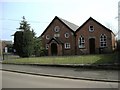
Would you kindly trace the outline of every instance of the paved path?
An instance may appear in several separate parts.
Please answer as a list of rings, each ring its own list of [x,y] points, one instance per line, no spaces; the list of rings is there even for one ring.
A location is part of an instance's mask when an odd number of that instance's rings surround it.
[[[2,67],[3,69],[7,69],[16,70],[28,72],[37,73],[52,75],[58,75],[71,77],[86,78],[90,78],[100,80],[105,80],[103,79],[108,80],[114,80],[112,81],[117,80],[118,82],[118,74],[119,74],[117,70],[103,70],[93,69],[95,70],[91,69],[76,68],[72,68],[68,67],[70,68],[64,67],[57,67],[43,66],[39,66],[23,65],[13,65],[3,64]]]

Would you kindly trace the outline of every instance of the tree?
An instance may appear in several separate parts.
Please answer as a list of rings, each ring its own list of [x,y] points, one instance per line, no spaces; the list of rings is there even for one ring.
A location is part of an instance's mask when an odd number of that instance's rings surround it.
[[[39,38],[35,37],[37,38],[34,38],[34,55],[38,57],[41,56],[45,56],[46,55],[46,51],[44,47],[43,49],[42,42],[41,38],[37,37]]]
[[[13,46],[16,51],[16,55],[17,54],[21,57],[22,57],[23,51],[23,43],[22,45],[23,41],[23,31],[17,31],[16,33],[15,31],[14,38],[14,42]]]
[[[20,24],[20,27],[18,29],[21,31],[17,31],[14,35],[14,49],[15,49],[17,54],[21,57],[29,57],[33,54],[34,48],[34,44],[33,46],[34,40],[34,31],[32,30],[31,32],[30,28],[30,24],[28,24],[24,16],[23,15],[23,19]]]

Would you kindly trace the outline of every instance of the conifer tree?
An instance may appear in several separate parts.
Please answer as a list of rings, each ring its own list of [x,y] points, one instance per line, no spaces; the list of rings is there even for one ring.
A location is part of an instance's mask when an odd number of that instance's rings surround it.
[[[18,29],[21,31],[17,31],[14,35],[14,47],[16,51],[17,54],[21,57],[29,57],[33,54],[34,48],[34,44],[33,46],[34,42],[34,30],[31,31],[30,24],[29,25],[25,18],[23,15],[23,19],[20,24],[20,27]]]

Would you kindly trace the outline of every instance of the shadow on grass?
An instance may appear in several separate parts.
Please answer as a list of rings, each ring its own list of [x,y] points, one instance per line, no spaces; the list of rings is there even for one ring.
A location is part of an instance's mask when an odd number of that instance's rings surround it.
[[[118,52],[114,52],[116,53],[109,54],[105,54],[99,55],[99,57],[100,59],[90,65],[92,66],[88,68],[100,69],[104,69],[109,70],[109,69],[112,70],[117,69],[115,70],[120,70],[119,64],[120,65],[119,61],[119,57],[120,57]]]
[[[97,56],[100,58],[100,59],[93,63],[93,65],[96,64],[113,64],[118,63],[118,54],[117,53],[114,53],[110,54],[102,54]]]

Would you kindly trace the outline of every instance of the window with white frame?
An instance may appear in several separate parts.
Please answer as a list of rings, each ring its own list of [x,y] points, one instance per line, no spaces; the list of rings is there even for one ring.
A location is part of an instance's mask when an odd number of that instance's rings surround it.
[[[106,47],[107,45],[107,36],[105,34],[101,34],[100,39],[100,47]]]
[[[83,36],[80,36],[78,40],[78,44],[79,48],[84,48],[85,46],[85,40]]]
[[[70,43],[65,43],[65,49],[70,49]]]
[[[46,49],[50,48],[49,47],[48,43],[47,45],[46,43]]]
[[[89,31],[92,32],[94,31],[94,26],[89,26]]]
[[[59,32],[60,31],[60,27],[59,26],[55,26],[54,30],[55,32]]]
[[[65,38],[69,38],[70,34],[69,33],[65,33]]]
[[[54,37],[60,37],[60,34],[54,34]]]
[[[46,35],[46,39],[49,40],[50,38],[50,36],[48,35]]]

